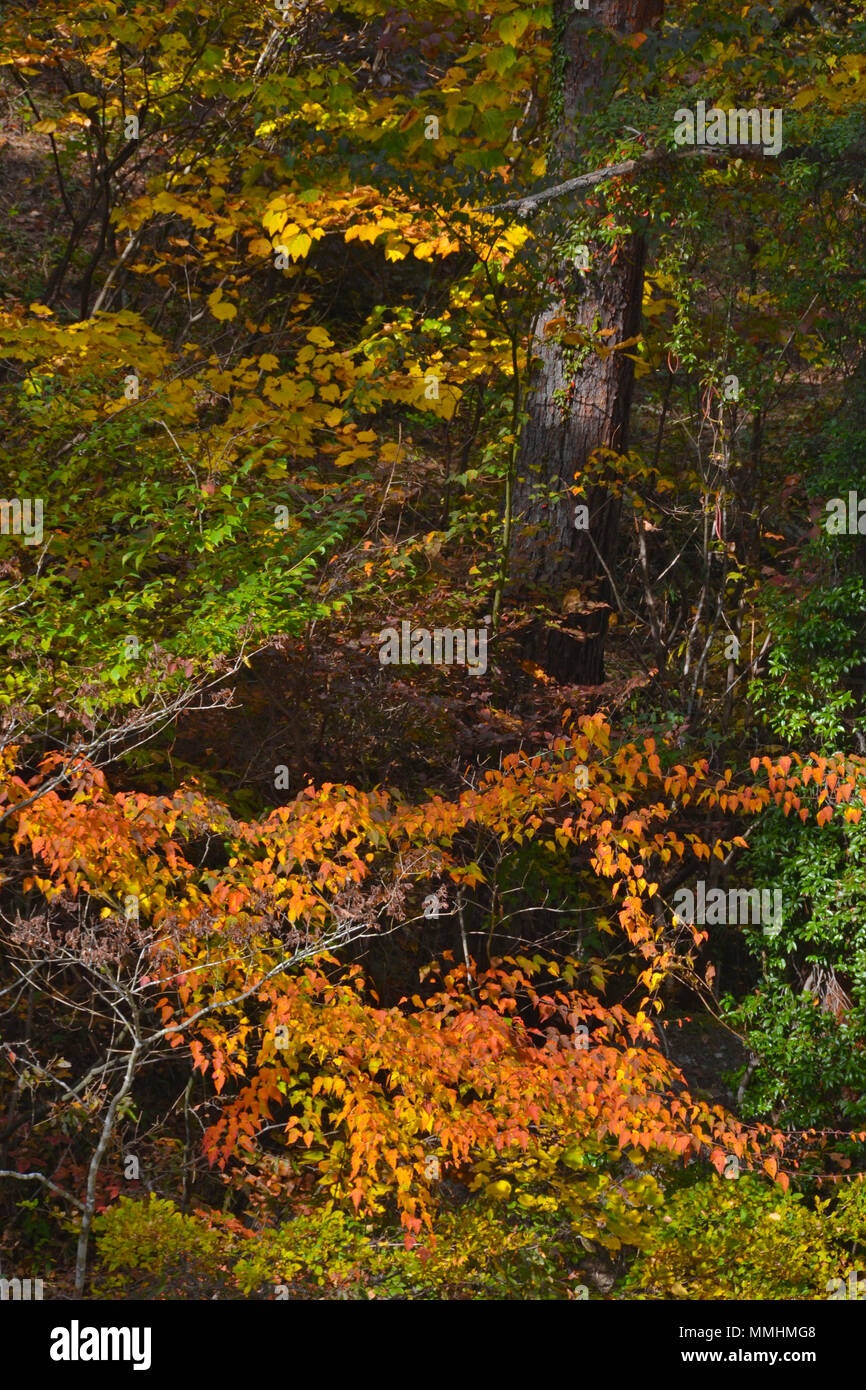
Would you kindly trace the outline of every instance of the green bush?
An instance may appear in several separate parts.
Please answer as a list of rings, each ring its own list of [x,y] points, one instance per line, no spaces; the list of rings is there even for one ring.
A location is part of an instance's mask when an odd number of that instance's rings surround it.
[[[782,890],[782,923],[777,935],[764,935],[759,925],[742,929],[756,963],[760,961],[761,977],[754,991],[743,1000],[725,999],[726,1020],[743,1035],[758,1061],[739,1110],[744,1119],[772,1119],[774,1123],[796,1127],[861,1128],[866,1122],[866,819],[855,825],[837,818],[822,828],[774,810],[754,834],[751,868],[757,882]],[[839,1004],[843,988],[846,993],[844,1009]]]
[[[745,1175],[734,1181],[716,1177],[680,1190],[669,1199],[648,1247],[638,1255],[622,1287],[626,1296],[655,1300],[818,1300],[830,1297],[831,1279],[846,1279],[866,1241],[866,1186],[853,1183],[833,1205],[822,1199],[809,1206],[801,1194],[787,1193],[758,1178]]]
[[[95,1220],[99,1267],[93,1290],[96,1297],[169,1298],[218,1296],[226,1298],[477,1299],[565,1299],[582,1278],[576,1264],[587,1253],[571,1222],[545,1214],[526,1215],[477,1199],[440,1215],[435,1241],[407,1251],[400,1228],[361,1220],[341,1210],[316,1209],[272,1228],[254,1232],[217,1213],[181,1214],[171,1201],[151,1197],[149,1203],[123,1198]]]
[[[100,1267],[93,1281],[93,1295],[98,1298],[131,1298],[159,1300],[165,1298],[231,1296],[234,1284],[225,1266],[239,1237],[230,1229],[222,1230],[199,1214],[183,1215],[172,1201],[151,1196],[148,1202],[124,1197],[93,1220]]]

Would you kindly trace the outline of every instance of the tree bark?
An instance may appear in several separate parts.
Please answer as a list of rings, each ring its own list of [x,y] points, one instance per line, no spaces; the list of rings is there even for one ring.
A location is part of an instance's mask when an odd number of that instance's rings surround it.
[[[561,344],[559,332],[545,336],[545,327],[554,319],[565,321],[565,332],[611,330],[599,340],[608,348],[636,335],[640,326],[645,248],[643,236],[631,233],[612,247],[599,240],[589,244],[589,271],[565,264],[555,277],[557,296],[539,316],[534,329],[533,355],[540,359],[534,368],[518,459],[514,499],[515,531],[511,573],[519,587],[541,587],[569,609],[562,622],[535,633],[532,655],[556,679],[593,685],[604,681],[604,650],[612,592],[608,575],[615,567],[621,510],[618,498],[599,485],[577,500],[570,490],[595,450],[602,448],[625,452],[634,375],[628,348],[603,357],[592,350],[576,365],[573,348]],[[556,0],[554,11],[559,65],[562,73],[562,112],[556,138],[560,167],[574,158],[581,113],[608,100],[617,86],[617,64],[603,55],[606,45],[593,42],[593,31],[607,29],[619,36],[645,31],[660,18],[664,0],[591,0],[587,14],[575,10],[573,0]],[[575,527],[575,502],[588,506],[588,529]]]

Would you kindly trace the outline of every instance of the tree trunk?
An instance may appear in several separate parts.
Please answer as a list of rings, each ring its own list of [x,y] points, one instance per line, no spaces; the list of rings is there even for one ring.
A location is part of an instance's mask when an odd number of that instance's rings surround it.
[[[608,575],[615,566],[621,507],[617,497],[600,485],[578,500],[569,491],[595,450],[604,448],[625,452],[633,383],[633,362],[620,350],[603,358],[592,350],[577,366],[574,349],[559,341],[560,330],[611,330],[599,340],[609,348],[639,333],[645,250],[643,236],[632,234],[611,247],[598,240],[588,245],[589,271],[582,272],[572,263],[561,267],[556,278],[557,298],[542,312],[535,326],[533,352],[540,360],[533,369],[527,421],[521,437],[514,497],[515,533],[511,575],[520,586],[543,586],[565,609],[562,623],[536,634],[533,656],[556,679],[597,685],[604,680],[603,656],[612,591]],[[617,86],[616,64],[593,50],[593,30],[608,28],[621,35],[644,31],[660,17],[664,0],[591,0],[587,14],[575,10],[573,0],[556,0],[554,9],[558,55],[562,73],[562,113],[557,139],[560,167],[573,160],[581,113],[608,100]],[[576,501],[588,507],[588,528],[575,526]],[[564,320],[558,332],[545,337],[545,328],[553,319]]]

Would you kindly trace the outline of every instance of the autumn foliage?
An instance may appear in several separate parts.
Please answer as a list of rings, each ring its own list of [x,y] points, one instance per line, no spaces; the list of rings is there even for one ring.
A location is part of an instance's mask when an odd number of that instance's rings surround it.
[[[817,1297],[866,1243],[861,1211],[866,1115],[866,729],[863,700],[866,593],[856,488],[866,495],[862,5],[742,5],[723,15],[693,3],[423,0],[405,12],[368,0],[208,0],[6,0],[0,20],[0,1264],[49,1251],[62,1293],[146,1297],[562,1297],[733,1298],[722,1253],[761,1223],[737,1296]],[[771,158],[756,140],[685,148],[673,135],[677,112],[697,103],[784,113],[784,137]],[[682,920],[677,890],[736,883],[784,899],[782,934],[758,920]],[[383,631],[485,632],[485,662],[379,659]],[[823,525],[832,495],[856,524],[845,534]],[[773,1250],[798,1270],[772,1273]]]
[[[203,1153],[218,1169],[267,1177],[275,1162],[289,1192],[309,1177],[331,1199],[370,1214],[395,1207],[410,1238],[433,1226],[439,1180],[446,1172],[507,1196],[518,1183],[522,1207],[543,1206],[557,1171],[585,1147],[634,1159],[706,1157],[721,1173],[730,1154],[787,1184],[785,1137],[761,1126],[746,1128],[723,1110],[691,1099],[677,1070],[660,1051],[653,1027],[667,973],[684,969],[702,934],[655,910],[667,865],[688,856],[696,863],[747,846],[737,827],[772,803],[822,824],[835,815],[855,821],[864,760],[754,760],[755,783],[711,775],[707,763],[663,768],[653,741],[611,749],[605,720],[583,717],[532,759],[513,755],[454,800],[438,796],[420,804],[345,787],[310,788],[257,823],[239,821],[193,786],[166,797],[110,792],[102,773],[79,763],[68,768],[69,790],[32,793],[58,766],[52,756],[26,781],[8,754],[1,804],[8,809],[22,892],[41,895],[45,912],[8,933],[15,954],[44,963],[74,945],[86,967],[121,972],[137,1016],[146,1009],[162,1023],[150,1029],[174,1049],[184,1048],[220,1105],[202,1136]],[[608,969],[602,961],[517,955],[478,968],[472,960],[426,972],[415,993],[390,1007],[379,1006],[359,966],[343,967],[332,953],[335,942],[392,930],[432,877],[471,895],[489,894],[497,872],[494,849],[532,839],[601,881],[612,905],[606,929],[633,964],[633,1009],[603,1002]],[[220,871],[196,870],[189,847],[204,830],[224,837],[228,861]],[[124,934],[122,904],[131,893],[140,905],[137,931]],[[725,838],[686,828],[713,813]],[[485,846],[479,863],[464,856],[469,831]],[[590,768],[587,790],[575,791],[575,765]],[[61,1096],[50,1105],[51,1122],[63,1124]]]

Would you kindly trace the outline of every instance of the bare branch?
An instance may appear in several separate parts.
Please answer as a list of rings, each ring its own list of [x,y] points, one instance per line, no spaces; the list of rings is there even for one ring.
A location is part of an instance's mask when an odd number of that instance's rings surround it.
[[[84,1204],[71,1194],[40,1173],[36,1172],[22,1173],[12,1170],[0,1170],[0,1178],[10,1178],[23,1181],[37,1181],[83,1212]]]
[[[524,216],[534,212],[539,205],[577,190],[594,186],[609,179],[626,175],[667,161],[698,156],[747,158],[763,155],[762,149],[745,146],[734,145],[730,146],[691,146],[679,149],[651,149],[637,157],[591,171],[540,191],[502,202],[478,207],[475,211],[484,212],[517,210]]]

